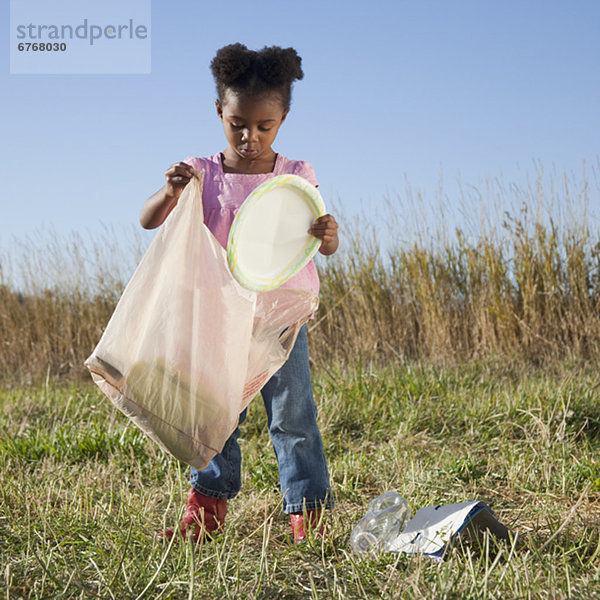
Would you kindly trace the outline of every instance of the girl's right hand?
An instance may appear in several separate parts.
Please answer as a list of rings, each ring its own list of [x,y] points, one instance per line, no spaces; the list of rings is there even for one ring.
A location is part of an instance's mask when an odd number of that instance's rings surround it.
[[[143,227],[147,229],[153,229],[161,225],[171,211],[176,205],[183,190],[195,173],[194,169],[189,165],[183,162],[179,162],[170,166],[165,173],[166,183],[163,187],[147,199],[140,214],[140,222]]]
[[[166,197],[169,198],[178,199],[187,184],[194,175],[194,169],[189,165],[183,162],[179,162],[170,166],[165,173],[166,180],[165,193]]]

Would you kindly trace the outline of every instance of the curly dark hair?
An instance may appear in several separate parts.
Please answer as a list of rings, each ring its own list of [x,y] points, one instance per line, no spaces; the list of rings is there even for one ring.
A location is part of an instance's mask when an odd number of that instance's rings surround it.
[[[292,83],[303,78],[303,72],[301,66],[301,59],[294,48],[283,48],[276,46],[266,47],[258,51],[249,50],[246,46],[240,43],[235,43],[224,47],[218,50],[210,65],[216,84],[219,101],[223,101],[227,89],[250,96],[257,96],[270,92],[277,92],[281,95],[285,111],[289,109],[291,101],[291,91]]]

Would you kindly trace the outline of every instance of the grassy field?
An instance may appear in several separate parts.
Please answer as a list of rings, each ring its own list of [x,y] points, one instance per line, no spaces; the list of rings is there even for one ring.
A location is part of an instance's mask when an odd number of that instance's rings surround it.
[[[600,164],[588,176],[549,178],[539,171],[526,186],[506,186],[494,179],[464,208],[459,226],[444,204],[400,197],[356,219],[347,219],[333,207],[341,222],[341,248],[334,256],[317,261],[321,276],[321,306],[316,320],[312,324],[312,357],[316,364],[355,365],[359,360],[382,367],[405,360],[444,364],[492,358],[542,365],[569,357],[581,361],[600,361]],[[109,230],[85,237],[78,233],[64,237],[50,234],[14,243],[0,258],[0,381],[25,384],[47,376],[80,377],[85,374],[82,364],[96,344],[146,243],[136,229],[120,231]]]
[[[0,394],[0,588],[3,598],[154,598],[500,598],[600,598],[600,415],[598,371],[563,363],[545,371],[473,362],[450,368],[400,365],[393,369],[369,370],[358,367],[338,371],[316,368],[315,388],[337,504],[327,518],[327,538],[294,547],[290,542],[289,521],[282,513],[275,462],[260,401],[254,401],[243,429],[244,480],[242,494],[231,503],[226,531],[218,540],[195,548],[185,542],[162,546],[153,534],[165,524],[175,523],[187,492],[186,469],[151,444],[87,382],[5,388]],[[363,559],[351,554],[349,534],[373,497],[387,490],[396,490],[410,501],[413,511],[422,506],[476,499],[487,501],[500,521],[527,537],[521,547],[489,539],[454,548],[440,565],[424,558],[389,555]]]
[[[98,236],[47,236],[13,244],[9,252],[0,252],[0,589],[5,599],[310,598],[600,598],[600,231],[600,163],[578,177],[537,172],[521,186],[492,180],[466,194],[459,227],[445,206],[410,194],[389,203],[381,215],[371,206],[366,216],[347,221],[340,216],[342,243],[339,253],[317,265],[322,276],[321,307],[309,327],[316,397],[337,503],[327,520],[328,536],[296,547],[290,543],[289,520],[282,514],[276,467],[260,402],[254,402],[243,428],[244,492],[231,504],[226,531],[217,541],[194,548],[185,543],[161,545],[154,532],[177,522],[188,490],[185,467],[162,453],[109,404],[91,383],[82,363],[95,346],[146,243],[137,233],[106,231]],[[412,508],[475,499],[487,502],[501,522],[520,533],[521,544],[498,544],[492,539],[455,546],[441,565],[424,558],[385,555],[365,560],[350,553],[349,534],[372,498],[391,489],[407,498]]]

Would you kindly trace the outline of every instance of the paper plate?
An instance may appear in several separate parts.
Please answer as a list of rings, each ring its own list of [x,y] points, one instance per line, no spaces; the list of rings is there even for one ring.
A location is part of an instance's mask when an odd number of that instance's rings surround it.
[[[247,198],[242,205],[233,222],[228,239],[227,252],[229,266],[235,279],[246,288],[257,291],[271,290],[278,287],[303,268],[313,258],[322,241],[307,233],[312,223],[326,212],[323,200],[317,189],[305,179],[296,175],[280,175],[272,178],[257,187]]]

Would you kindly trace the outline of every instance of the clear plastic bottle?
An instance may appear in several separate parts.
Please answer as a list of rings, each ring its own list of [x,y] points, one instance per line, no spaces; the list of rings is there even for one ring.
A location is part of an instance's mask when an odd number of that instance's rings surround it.
[[[402,530],[405,524],[411,517],[411,510],[406,500],[395,492],[391,491],[379,496],[369,503],[367,514],[357,523],[350,536],[351,547],[354,552],[361,555],[372,555],[386,551]]]

